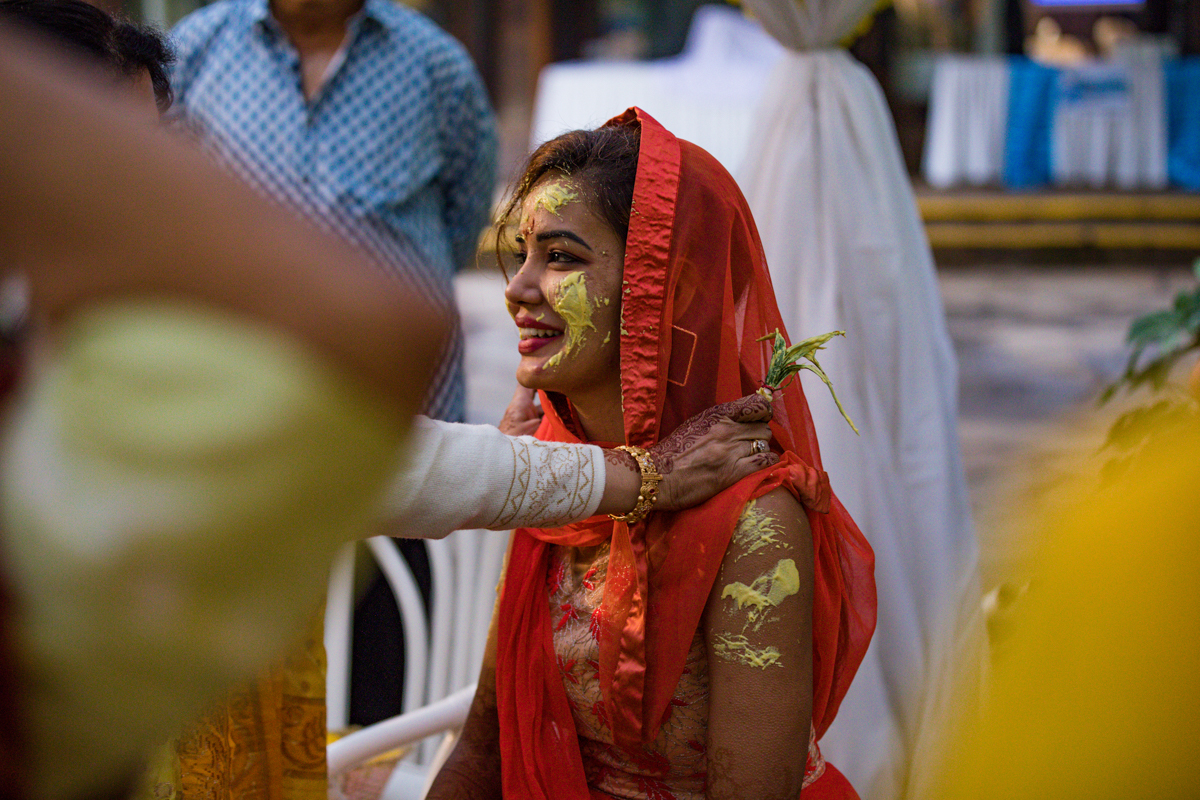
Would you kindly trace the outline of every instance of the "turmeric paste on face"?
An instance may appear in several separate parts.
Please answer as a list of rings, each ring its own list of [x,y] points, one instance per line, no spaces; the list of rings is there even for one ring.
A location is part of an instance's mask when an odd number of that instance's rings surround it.
[[[592,321],[592,306],[588,299],[584,274],[580,271],[567,275],[557,286],[551,301],[553,309],[566,323],[565,338],[562,348],[547,360],[545,367],[549,368],[557,365],[577,347],[584,343],[584,328],[596,329]]]
[[[534,203],[535,207],[540,206],[556,216],[561,216],[559,212],[563,205],[577,199],[578,195],[568,185],[557,183],[550,183],[538,191]]]

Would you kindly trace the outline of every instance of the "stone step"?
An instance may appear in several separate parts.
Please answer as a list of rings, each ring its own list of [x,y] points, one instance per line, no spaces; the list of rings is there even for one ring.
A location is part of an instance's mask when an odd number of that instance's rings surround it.
[[[917,201],[932,247],[942,249],[1096,248],[1118,250],[1200,250],[1200,195],[1177,193],[1063,192],[1017,193],[995,191],[941,192],[917,188]]]
[[[1193,222],[1108,222],[1096,221],[1074,222],[937,222],[926,222],[926,230],[931,247],[968,249],[1081,248],[1168,250],[1200,250],[1200,224]]]
[[[1200,195],[1179,193],[1080,193],[936,192],[917,190],[917,203],[925,222],[950,222],[1083,221],[1200,221]]]

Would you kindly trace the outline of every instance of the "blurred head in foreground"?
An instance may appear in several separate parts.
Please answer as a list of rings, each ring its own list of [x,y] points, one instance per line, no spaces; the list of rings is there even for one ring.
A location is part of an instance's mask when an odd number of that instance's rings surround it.
[[[1062,800],[1145,797],[1175,798],[1200,797],[1200,639],[1200,604],[1196,597],[1200,581],[1200,419],[1194,413],[1184,422],[1153,431],[1122,475],[1095,488],[1077,484],[1072,498],[1039,527],[1040,556],[1032,566],[1033,581],[998,651],[983,718],[949,748],[940,800],[983,800],[1026,797]]]
[[[40,33],[74,55],[101,66],[120,82],[132,85],[136,97],[154,105],[158,112],[167,111],[173,99],[168,76],[168,68],[174,58],[162,34],[152,28],[117,19],[83,0],[0,0],[0,21]]]

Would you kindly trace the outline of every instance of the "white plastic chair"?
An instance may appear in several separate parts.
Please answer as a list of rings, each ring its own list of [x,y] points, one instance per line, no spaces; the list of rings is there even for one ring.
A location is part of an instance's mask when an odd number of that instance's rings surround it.
[[[400,610],[405,648],[404,697],[401,714],[341,738],[327,747],[328,770],[331,778],[399,747],[412,746],[410,754],[395,767],[382,795],[383,800],[420,800],[457,739],[474,694],[474,680],[481,662],[507,537],[492,531],[458,531],[446,539],[427,541],[431,572],[431,623],[426,625],[424,606],[411,572],[395,547],[386,537],[376,537],[365,541],[394,593]],[[353,605],[354,545],[348,545],[339,554],[332,571],[326,610],[325,644],[327,653],[327,724],[331,731],[347,727],[351,628]]]

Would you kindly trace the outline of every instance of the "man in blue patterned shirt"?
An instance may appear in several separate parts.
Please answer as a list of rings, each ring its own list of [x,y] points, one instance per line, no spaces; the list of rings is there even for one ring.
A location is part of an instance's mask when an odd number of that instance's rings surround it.
[[[392,0],[221,0],[186,17],[172,32],[178,60],[172,76],[178,107],[220,157],[260,189],[360,246],[382,266],[422,289],[432,305],[454,313],[453,275],[471,260],[488,211],[494,180],[496,149],[495,123],[482,83],[463,47],[428,19]],[[461,331],[457,330],[447,346],[424,409],[429,416],[461,422],[465,408]]]
[[[393,0],[221,0],[183,19],[173,32],[177,60],[172,78],[178,107],[222,161],[269,195],[359,246],[382,267],[420,288],[430,305],[456,317],[452,276],[472,258],[490,205],[496,161],[496,126],[481,81],[464,49],[431,21]],[[365,725],[400,711],[404,654],[397,613],[386,583],[378,578],[359,603],[355,614],[351,720]],[[457,325],[447,341],[423,409],[427,415],[456,423],[465,415],[462,334]],[[396,542],[428,592],[428,562],[422,542]]]

